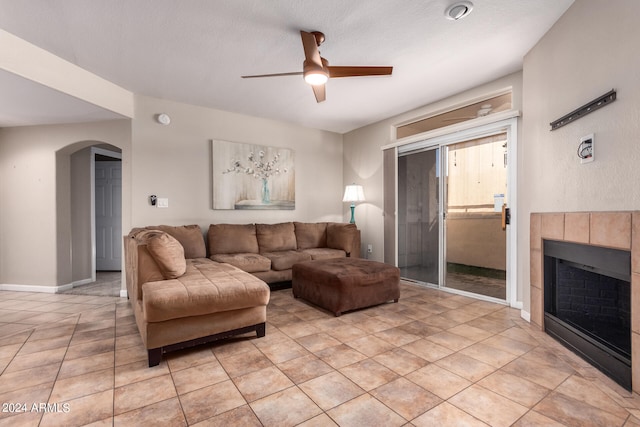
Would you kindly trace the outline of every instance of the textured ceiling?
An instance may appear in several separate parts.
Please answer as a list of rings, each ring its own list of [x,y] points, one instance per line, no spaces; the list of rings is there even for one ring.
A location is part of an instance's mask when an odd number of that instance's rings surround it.
[[[326,0],[322,1],[292,0],[0,0],[0,28],[135,93],[256,116],[276,119],[342,133],[435,101],[521,69],[523,57],[571,4],[573,0],[476,0],[472,14],[460,21],[445,20],[444,11],[454,0]],[[118,117],[113,113],[0,71],[0,126],[91,120]],[[331,65],[393,65],[392,77],[347,78],[330,80],[327,85],[327,101],[317,104],[311,89],[300,76],[241,80],[240,75],[301,71],[304,57],[299,30],[325,32],[326,40],[319,50]]]

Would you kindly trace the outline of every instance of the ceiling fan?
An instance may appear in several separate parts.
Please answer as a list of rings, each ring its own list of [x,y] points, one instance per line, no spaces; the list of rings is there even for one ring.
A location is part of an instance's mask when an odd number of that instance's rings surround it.
[[[307,83],[311,85],[318,104],[326,99],[326,95],[325,84],[329,78],[350,77],[385,75],[391,75],[393,67],[389,66],[330,66],[327,60],[321,57],[318,47],[324,42],[325,38],[323,33],[316,31],[310,32],[300,31],[305,57],[303,64],[303,71],[282,73],[241,76],[243,78],[257,78],[296,75],[302,75]]]

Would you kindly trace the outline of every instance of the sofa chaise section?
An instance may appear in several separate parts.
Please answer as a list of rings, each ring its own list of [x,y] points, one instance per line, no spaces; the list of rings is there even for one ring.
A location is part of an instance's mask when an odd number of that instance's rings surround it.
[[[229,264],[218,263],[204,256],[206,252],[203,236],[199,226],[175,227],[133,229],[124,239],[127,286],[128,294],[132,304],[137,325],[148,353],[150,367],[159,364],[164,353],[239,334],[255,331],[258,337],[265,336],[266,310],[270,294],[268,285],[255,276]],[[184,258],[193,255],[201,257]]]

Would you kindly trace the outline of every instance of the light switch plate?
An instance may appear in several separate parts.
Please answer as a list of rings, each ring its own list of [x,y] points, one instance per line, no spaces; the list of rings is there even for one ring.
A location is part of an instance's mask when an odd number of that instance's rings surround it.
[[[157,207],[160,208],[168,208],[169,206],[169,202],[168,198],[157,198]]]

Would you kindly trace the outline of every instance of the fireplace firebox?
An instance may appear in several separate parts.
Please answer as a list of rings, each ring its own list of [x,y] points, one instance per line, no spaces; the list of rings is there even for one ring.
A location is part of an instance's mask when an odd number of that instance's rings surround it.
[[[543,240],[544,264],[544,327],[546,332],[568,348],[589,362],[629,391],[632,387],[631,361],[631,256],[629,251],[586,245],[563,241]]]

